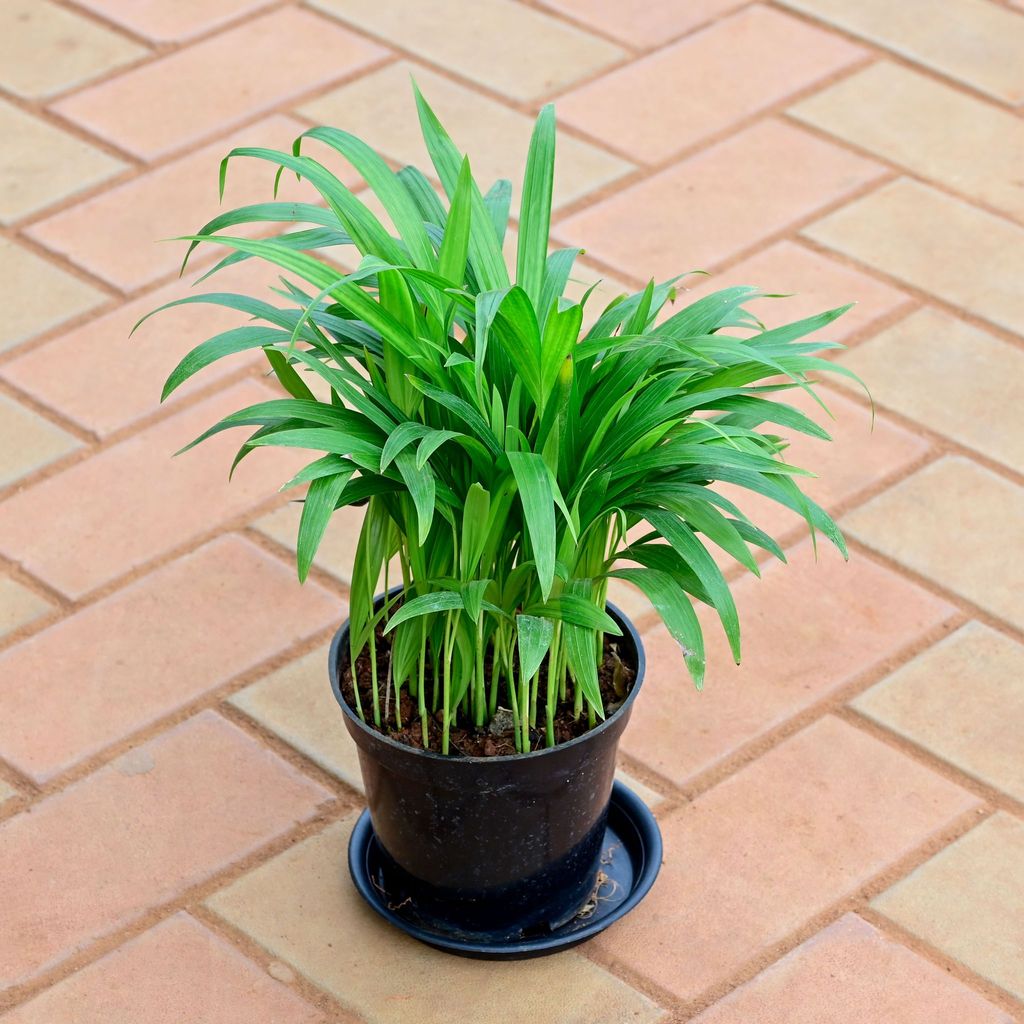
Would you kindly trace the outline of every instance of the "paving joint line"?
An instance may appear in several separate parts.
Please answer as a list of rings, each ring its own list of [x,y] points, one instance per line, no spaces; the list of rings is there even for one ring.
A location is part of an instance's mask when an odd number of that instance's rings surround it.
[[[793,112],[794,103],[781,113],[786,122],[811,134],[823,141],[847,150],[857,156],[885,166],[899,177],[918,182],[959,202],[983,211],[993,217],[1019,228],[1024,227],[1024,214],[1013,214],[990,203],[986,200],[958,190],[941,179],[926,176],[903,164],[897,162],[884,155],[843,137],[833,134],[813,123],[804,121]]]
[[[715,25],[755,5],[751,0],[735,0],[735,6],[719,12],[681,32],[667,34],[663,42],[647,45],[635,44],[619,39],[609,31],[597,26],[589,25],[569,12],[560,10],[550,5],[543,0],[519,0],[523,5],[545,13],[575,28],[588,32],[631,52],[637,60],[648,57],[668,48],[675,44]]]
[[[319,987],[296,965],[284,959],[279,959],[270,951],[245,932],[217,914],[204,903],[197,903],[186,911],[210,930],[241,952],[245,957],[269,973],[268,967],[275,962],[285,964],[295,974],[295,980],[283,984],[297,993],[328,1018],[323,1024],[361,1024],[365,1020],[355,1010],[336,998],[328,991]]]
[[[926,590],[958,608],[971,618],[981,622],[1002,633],[1019,644],[1024,644],[1024,631],[1008,620],[987,611],[964,596],[874,548],[854,535],[846,537],[851,553],[856,549],[861,555],[870,557],[880,565],[903,576],[922,589]]]
[[[871,900],[987,819],[990,815],[982,806],[965,811],[924,838],[908,852],[885,865],[871,876],[850,888],[845,895],[833,901],[775,942],[762,946],[757,953],[722,982],[708,987],[695,998],[684,1003],[682,1009],[691,1019],[747,983],[847,913],[861,914]]]
[[[317,834],[352,812],[353,808],[345,806],[337,799],[326,800],[304,821],[290,827],[252,851],[217,870],[201,881],[182,888],[176,896],[148,906],[139,914],[103,935],[92,939],[57,963],[26,981],[8,988],[0,994],[0,1015],[27,1002],[40,993],[73,976],[86,967],[180,911],[201,903],[211,895],[305,839]]]
[[[869,903],[859,912],[866,921],[893,941],[897,942],[975,991],[1018,1020],[1024,1020],[1024,1000],[1019,1000],[1000,986],[976,972],[960,961],[933,945],[873,907]]]
[[[51,798],[80,783],[98,771],[115,763],[126,754],[154,740],[205,711],[212,711],[225,718],[224,705],[238,692],[325,645],[336,627],[332,626],[317,631],[279,649],[259,662],[229,677],[190,700],[151,718],[125,734],[114,738],[96,751],[79,759],[42,782],[37,782],[6,759],[1,759],[4,766],[20,780],[19,784],[33,791],[32,803]],[[275,746],[274,753],[306,776],[316,775],[319,783],[332,791],[334,799],[350,800],[356,791],[341,779],[332,775],[285,741],[281,740],[279,745],[263,742],[264,746]],[[246,731],[255,736],[250,727]],[[307,771],[307,765],[316,766]]]
[[[799,240],[814,251],[851,268],[863,272],[868,272],[878,279],[919,300],[921,304],[935,308],[995,336],[1019,349],[1024,347],[1024,336],[981,315],[924,290],[918,286],[893,274],[880,267],[861,260],[840,249],[835,249],[808,236],[800,234]],[[892,178],[880,183],[879,187],[898,179]],[[799,230],[809,226],[805,224]]]
[[[819,29],[824,27],[832,33],[860,46],[870,48],[880,55],[909,69],[920,72],[975,99],[979,99],[1014,114],[1020,112],[1017,107],[963,81],[907,56],[870,37],[858,35],[854,32],[821,16],[815,16],[795,7],[788,6],[784,0],[759,0],[776,11],[784,12]]]
[[[871,66],[875,62],[871,53],[866,55],[801,87],[792,90],[782,97],[748,114],[743,115],[679,148],[668,155],[652,161],[639,160],[635,155],[627,155],[628,151],[600,139],[582,128],[574,127],[574,133],[580,140],[605,149],[613,155],[636,164],[643,173],[641,180],[654,177],[745,131],[763,120],[781,117],[792,106],[818,93]],[[566,215],[560,208],[557,219],[561,220],[579,211],[574,209]],[[609,191],[609,198],[622,189],[608,189],[604,186],[602,191]],[[639,182],[630,182],[629,188]]]

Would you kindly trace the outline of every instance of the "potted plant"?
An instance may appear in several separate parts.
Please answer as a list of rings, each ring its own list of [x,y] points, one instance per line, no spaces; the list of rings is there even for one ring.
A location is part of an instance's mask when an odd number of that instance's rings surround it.
[[[425,142],[446,200],[416,167],[393,169],[365,143],[338,128],[315,127],[296,140],[292,154],[252,147],[233,150],[221,165],[221,185],[231,160],[257,158],[313,183],[326,205],[270,202],[223,213],[187,239],[231,250],[211,271],[249,258],[267,261],[285,272],[272,300],[234,294],[197,294],[170,304],[211,301],[249,315],[253,322],[199,344],[170,374],[163,397],[215,359],[259,347],[288,397],[261,402],[225,417],[187,447],[229,428],[254,427],[234,462],[267,445],[321,453],[284,486],[306,488],[297,541],[298,575],[304,580],[333,511],[345,505],[364,505],[346,622],[330,647],[330,679],[362,762],[373,842],[353,854],[353,873],[377,908],[434,944],[483,955],[524,955],[580,940],[600,882],[617,744],[643,680],[643,652],[635,629],[606,599],[609,579],[628,580],[647,596],[682,649],[682,661],[699,689],[705,670],[704,640],[693,601],[715,609],[738,662],[741,633],[731,592],[709,548],[717,547],[757,574],[756,547],[784,560],[781,548],[713,487],[723,480],[791,507],[846,553],[837,525],[797,486],[803,471],[783,461],[778,427],[828,439],[825,430],[777,396],[796,387],[813,394],[812,371],[849,372],[813,354],[836,345],[808,337],[842,314],[841,308],[768,331],[743,305],[761,292],[748,286],[726,288],[669,314],[678,278],[614,300],[584,329],[589,290],[578,302],[565,296],[579,249],[548,250],[556,119],[550,105],[541,111],[530,144],[521,198],[515,268],[503,258],[512,186],[503,179],[482,194],[464,159],[417,89],[416,98]],[[357,169],[393,224],[389,229],[336,176],[301,151],[305,137],[329,145]],[[628,863],[631,906],[657,873],[656,830],[629,853],[648,859],[642,870]],[[222,231],[254,221],[295,225],[270,238],[240,238]],[[355,271],[341,271],[325,257],[350,245],[359,255]]]

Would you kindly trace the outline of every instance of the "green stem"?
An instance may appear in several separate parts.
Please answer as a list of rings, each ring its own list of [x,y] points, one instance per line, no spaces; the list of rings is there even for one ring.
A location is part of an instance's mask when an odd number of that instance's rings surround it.
[[[514,678],[510,670],[508,677],[508,694],[514,721],[514,739],[517,752],[523,752],[519,712],[519,704],[516,693]]]
[[[428,716],[425,698],[426,634],[426,623],[424,618],[421,622],[421,642],[420,655],[418,663],[418,707],[421,723],[423,746],[425,750],[429,747],[429,739]]]
[[[530,752],[530,680],[520,671],[520,704],[521,712],[522,752]]]
[[[483,613],[478,621],[474,695],[474,723],[479,729],[484,724],[486,708],[486,698],[484,673]]]
[[[441,753],[446,756],[449,751],[449,744],[450,726],[452,715],[450,704],[451,692],[451,679],[453,636],[451,626],[452,616],[450,612],[445,617],[444,657],[443,676],[443,708],[442,731]]]
[[[547,666],[547,692],[545,709],[546,713],[546,740],[548,748],[556,745],[554,727],[554,721],[558,688],[558,677],[555,670],[555,661],[550,654]]]
[[[371,624],[371,629],[369,639],[369,645],[371,676],[373,707],[373,716],[375,727],[380,728],[381,722],[376,652],[375,639],[375,630]]]

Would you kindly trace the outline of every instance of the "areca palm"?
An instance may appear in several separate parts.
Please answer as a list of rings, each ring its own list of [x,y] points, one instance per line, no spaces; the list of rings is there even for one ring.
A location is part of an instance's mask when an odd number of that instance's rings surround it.
[[[793,509],[846,553],[838,527],[798,486],[804,472],[784,461],[778,428],[828,439],[818,424],[778,397],[791,388],[813,392],[811,373],[846,371],[816,354],[834,344],[808,338],[844,312],[841,308],[766,331],[744,305],[762,293],[748,285],[720,290],[665,316],[678,277],[615,299],[584,329],[589,292],[578,301],[565,297],[579,249],[548,250],[556,121],[551,106],[541,111],[532,138],[522,190],[516,267],[508,269],[501,251],[509,220],[511,185],[503,179],[483,193],[463,157],[417,90],[421,128],[445,201],[416,167],[397,170],[351,133],[315,127],[296,140],[292,153],[252,147],[235,149],[223,161],[220,181],[237,158],[265,161],[312,183],[325,205],[270,201],[224,213],[188,239],[229,250],[214,269],[255,258],[280,267],[282,284],[266,299],[214,291],[170,303],[212,302],[247,314],[252,322],[200,343],[169,375],[165,397],[205,366],[232,353],[261,348],[288,397],[258,403],[224,418],[191,444],[229,428],[252,427],[234,462],[262,447],[302,448],[318,455],[285,486],[306,488],[297,542],[298,576],[305,579],[332,513],[343,505],[366,505],[351,582],[350,664],[368,650],[372,683],[368,695],[353,687],[358,713],[385,731],[395,725],[401,702],[387,697],[403,689],[413,698],[426,746],[432,715],[441,718],[439,749],[447,754],[453,722],[482,728],[506,702],[513,713],[516,750],[556,743],[554,716],[560,705],[592,724],[606,715],[598,674],[606,634],[618,631],[605,608],[609,579],[626,579],[646,594],[679,644],[690,674],[700,687],[706,669],[704,640],[694,601],[714,607],[738,662],[741,632],[733,597],[709,548],[717,546],[757,574],[757,547],[785,560],[778,545],[714,487],[719,482],[734,484]],[[307,137],[334,149],[360,172],[394,227],[392,232],[327,168],[301,151]],[[230,234],[235,225],[269,221],[285,225],[273,238],[252,239]],[[341,272],[325,258],[337,246],[354,246],[361,258],[354,272]],[[381,576],[401,589],[375,608]],[[390,657],[378,668],[380,634],[386,635]],[[315,377],[329,397],[321,401],[310,385]]]

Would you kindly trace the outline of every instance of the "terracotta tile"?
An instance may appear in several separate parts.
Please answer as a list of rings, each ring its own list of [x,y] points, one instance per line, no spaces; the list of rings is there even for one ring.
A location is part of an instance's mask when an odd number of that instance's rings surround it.
[[[1024,404],[1024,354],[1020,349],[968,324],[936,310],[925,308],[916,312],[839,359],[868,382],[875,401],[1019,471],[1024,469],[1024,435],[1016,421],[1017,412]]]
[[[182,41],[218,28],[237,18],[269,5],[272,0],[177,0],[169,4],[161,0],[81,0],[83,6],[139,35],[158,43]]]
[[[827,510],[833,510],[858,498],[863,492],[883,479],[908,467],[928,451],[929,443],[894,423],[887,417],[876,413],[873,423],[870,408],[845,398],[832,389],[824,388],[817,392],[832,414],[832,419],[802,391],[781,394],[779,399],[803,412],[829,432],[833,440],[827,442],[779,427],[790,443],[783,454],[787,463],[812,471],[817,476],[799,479],[800,485],[807,495]],[[800,515],[773,501],[731,484],[719,484],[715,489],[736,503],[755,523],[774,537],[779,537],[796,529],[801,537],[808,534],[806,522]],[[873,379],[869,376],[866,382],[871,389]],[[728,559],[723,565],[736,564]]]
[[[926,0],[908,0],[894,5],[881,0],[860,0],[856,4],[844,0],[782,0],[787,6],[806,12],[871,41],[1012,104],[1024,103],[1024,69],[1019,58],[1024,43],[1024,21],[999,5],[982,0],[951,0],[938,6]]]
[[[0,1018],[3,1024],[50,1024],[57,1020],[74,1020],[76,1024],[110,1024],[114,1021],[136,1020],[154,1024],[248,1024],[255,1019],[276,1024],[318,1024],[324,1019],[312,1006],[274,980],[222,939],[181,911]]]
[[[19,403],[0,394],[0,436],[11,442],[0,446],[0,487],[8,485],[20,478],[75,450],[81,444],[77,439]]]
[[[665,48],[592,81],[560,98],[557,111],[563,121],[648,163],[657,163],[742,119],[759,112],[867,55],[861,48],[785,14],[755,4]]]
[[[879,166],[782,123],[763,121],[557,224],[556,233],[561,240],[584,246],[592,257],[642,279],[654,276],[662,279],[695,269],[706,269],[875,179],[883,172]]]
[[[683,5],[674,0],[651,0],[643,5],[627,6],[615,0],[545,0],[546,6],[616,38],[625,44],[640,48],[660,46],[667,40],[700,26],[742,5],[747,0],[689,0]]]
[[[1020,739],[1024,732],[1024,647],[980,622],[970,622],[951,636],[927,650],[853,701],[855,709],[915,742],[978,779],[1024,802],[1024,762],[1020,755]]]
[[[288,7],[265,15],[163,57],[56,103],[53,109],[75,123],[142,158],[149,160],[209,137],[343,75],[353,72],[386,55],[382,49],[307,10]]]
[[[470,157],[474,176],[485,191],[498,177],[511,179],[514,189],[512,209],[518,215],[519,191],[534,119],[418,65],[402,61],[360,78],[302,106],[298,112],[315,123],[337,125],[358,136],[397,164],[413,164],[436,179],[421,133],[413,97],[412,76],[456,144]],[[556,206],[579,198],[632,170],[634,165],[564,133],[557,139],[554,202]]]
[[[948,457],[935,462],[843,518],[842,525],[850,534],[913,570],[1020,627],[1024,627],[1024,592],[1019,585],[1019,573],[1007,553],[1017,552],[1024,543],[1024,489],[963,457]]]
[[[882,61],[814,95],[790,110],[792,116],[900,165],[919,176],[939,182],[969,198],[979,200],[1020,219],[1024,216],[1024,183],[1018,170],[1024,163],[1024,123],[1009,112],[907,68]],[[985,160],[977,160],[978,152],[985,152]]]
[[[740,284],[756,286],[765,292],[785,297],[755,299],[745,305],[770,328],[779,326],[853,302],[855,306],[825,329],[811,336],[842,342],[866,330],[879,319],[891,314],[910,301],[906,295],[890,285],[791,241],[783,240],[709,277],[694,276],[680,283],[688,289],[676,301],[676,307],[685,306],[714,291]],[[745,332],[736,329],[729,332],[741,335]]]
[[[1024,332],[1024,297],[1018,285],[1024,270],[1024,228],[915,181],[900,178],[803,229],[807,236],[1011,331]],[[949,252],[958,252],[958,259],[952,262],[943,256]]]
[[[253,381],[244,381],[7,499],[0,507],[0,550],[33,573],[74,598],[176,547],[273,496],[279,486],[309,459],[300,451],[255,452],[243,461],[230,484],[227,476],[232,457],[247,435],[229,430],[176,459],[171,455],[226,414],[267,398],[272,392]]]
[[[147,55],[147,49],[49,0],[5,0],[0,15],[0,85],[23,97],[47,96],[81,84],[109,71]]]
[[[658,882],[643,904],[593,942],[597,949],[684,1000],[691,1000],[745,966],[766,946],[778,941],[837,900],[849,894],[976,804],[969,794],[886,745],[831,717],[813,724],[661,822],[666,856]]]
[[[0,639],[17,629],[37,619],[41,616],[51,611],[53,607],[50,602],[8,576],[0,576]]]
[[[0,985],[15,984],[53,966],[82,947],[139,917],[146,909],[172,899],[310,817],[330,794],[220,717],[207,711],[140,747],[111,764],[0,825],[0,864],[5,881],[5,929],[0,935]]]
[[[102,293],[24,248],[0,236],[0,297],[5,313],[0,329],[0,352],[58,325],[100,304],[106,298]]]
[[[861,556],[854,555],[848,564],[832,552],[815,562],[809,541],[790,551],[790,565],[771,564],[760,581],[750,575],[734,586],[743,634],[743,663],[735,667],[717,619],[699,610],[707,644],[708,672],[703,692],[696,692],[686,672],[678,645],[661,625],[644,634],[649,673],[622,742],[623,751],[680,785],[720,763],[743,746],[831,694],[862,673],[905,648],[953,614],[954,608]],[[679,706],[679,716],[665,714],[670,701]]]
[[[346,584],[351,582],[353,560],[363,519],[363,509],[347,507],[334,512],[315,559],[317,566]],[[301,501],[291,501],[253,523],[254,528],[294,552],[302,507]]]
[[[164,567],[0,654],[0,753],[39,783],[197,698],[344,616],[337,598],[311,583],[301,588],[289,568],[238,537],[224,537]],[[74,711],[67,714],[67,680],[75,679]],[[201,642],[182,644],[182,638],[200,638],[209,633]],[[23,686],[27,678],[35,681],[32,687]]]
[[[342,710],[338,706],[329,683],[327,650],[324,646],[279,669],[235,694],[230,702],[322,767],[362,793],[363,787],[356,748],[345,727]],[[348,613],[340,601],[335,616],[339,625]]]
[[[6,142],[0,154],[0,223],[9,224],[35,213],[49,205],[110,178],[126,167],[123,163],[44,121],[20,110],[12,104],[0,101],[0,133]]]
[[[26,234],[50,249],[63,255],[122,290],[131,291],[178,271],[188,243],[168,241],[196,231],[216,215],[235,207],[272,200],[275,166],[263,160],[237,159],[230,164],[223,204],[218,199],[218,173],[220,162],[235,145],[260,146],[288,151],[303,126],[289,118],[275,116],[56,214],[32,226]],[[284,177],[280,197],[283,201],[315,201],[317,194],[311,186],[298,184],[290,177]],[[200,262],[226,256],[229,251],[220,246],[204,245],[193,256]],[[255,234],[249,225],[227,230],[226,234]],[[273,225],[257,225],[255,230],[276,231]]]
[[[244,314],[206,304],[185,305],[162,313],[148,321],[129,339],[131,328],[143,316],[167,302],[188,296],[219,291],[238,292],[276,301],[267,288],[279,285],[278,270],[254,259],[228,268],[200,286],[195,284],[200,272],[144,295],[24,353],[0,367],[0,376],[41,402],[103,438],[158,410],[163,382],[185,353],[217,333],[247,323]],[[260,353],[248,357],[241,355],[214,363],[174,392],[165,405],[169,406],[247,365],[266,363]],[[61,373],[53,373],[54,366],[61,366]]]
[[[623,769],[616,769],[615,777],[617,781],[621,782],[642,799],[647,806],[654,809],[664,802],[665,798],[662,794],[641,782]]]
[[[907,1024],[1012,1024],[1011,1018],[972,990],[910,950],[889,939],[855,914],[847,914],[697,1017],[692,1024],[780,1024],[861,1024],[868,1020],[889,1020]]]
[[[1024,823],[1000,812],[944,850],[872,902],[874,907],[923,939],[1018,998],[1024,998],[1024,962],[1019,954],[1024,946]]]
[[[380,0],[371,7],[357,0],[311,0],[316,7],[387,42],[409,50],[420,57],[518,100],[528,100],[562,89],[582,77],[592,74],[625,56],[622,50],[612,43],[575,28],[540,11],[509,0],[475,0],[471,14],[460,0],[438,0],[430,5],[408,4],[401,0]]]
[[[440,1024],[451,1020],[451,1006],[458,1006],[459,1018],[482,1024],[502,1024],[508,1020],[508,1006],[514,1003],[517,1017],[540,1024],[645,1024],[663,1019],[663,1014],[642,995],[575,953],[514,963],[496,963],[451,957],[422,945],[382,922],[362,901],[341,869],[352,822],[350,818],[295,846],[206,900],[214,911],[346,1005],[355,1009],[368,1024]]]

